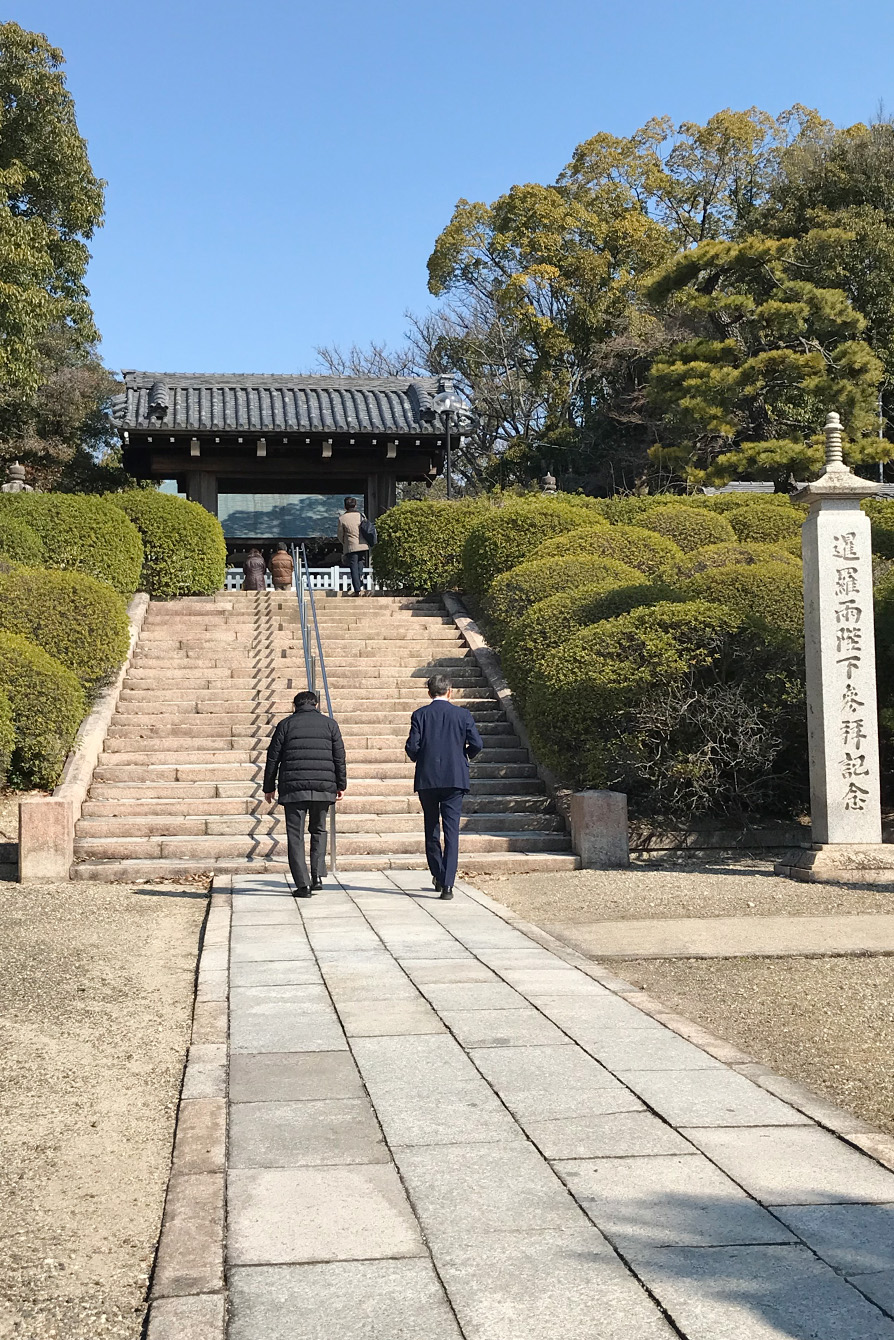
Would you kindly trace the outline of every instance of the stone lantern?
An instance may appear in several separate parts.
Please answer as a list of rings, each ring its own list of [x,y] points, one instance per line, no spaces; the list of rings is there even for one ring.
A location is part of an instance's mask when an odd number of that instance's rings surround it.
[[[25,482],[25,468],[16,460],[7,467],[6,481],[0,488],[0,492],[7,493],[34,492],[33,488]]]

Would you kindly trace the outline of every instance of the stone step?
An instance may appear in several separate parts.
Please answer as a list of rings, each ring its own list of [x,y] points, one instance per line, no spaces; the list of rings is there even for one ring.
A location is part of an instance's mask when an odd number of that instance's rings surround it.
[[[290,711],[295,691],[280,683],[262,689],[242,681],[204,689],[173,684],[160,678],[158,683],[133,682],[129,677],[119,696],[119,705],[134,704],[138,706],[156,704],[171,704],[171,711],[227,711],[247,705],[267,708],[272,711]],[[385,696],[384,688],[370,689],[362,685],[336,691],[330,684],[333,705],[342,710],[360,709],[368,705],[382,711],[395,710],[407,703],[420,704],[429,701],[423,680],[410,679],[396,686]],[[487,684],[456,685],[453,690],[453,699],[466,707],[487,702],[492,706],[497,702],[496,695]]]
[[[192,762],[206,766],[243,762],[262,766],[266,761],[266,743],[261,748],[253,736],[246,739],[239,737],[228,740],[192,740],[188,743],[163,739],[142,741],[140,750],[133,749],[134,740],[107,739],[99,765],[132,766],[152,765],[162,761],[175,766]],[[354,767],[376,765],[401,766],[413,771],[413,765],[406,756],[403,747],[395,745],[392,738],[375,747],[346,747],[348,773]],[[524,764],[528,759],[527,751],[518,747],[496,748],[486,747],[475,759],[473,767],[507,764]]]
[[[80,880],[114,881],[128,883],[178,879],[208,873],[231,874],[245,877],[265,873],[285,873],[288,869],[285,861],[249,857],[235,860],[227,858],[219,861],[171,859],[165,860],[88,860],[77,862],[72,868],[72,878]],[[569,854],[527,852],[523,853],[471,853],[463,855],[459,877],[485,874],[504,875],[532,873],[552,873],[580,868],[579,857]],[[338,856],[338,868],[346,873],[359,870],[425,870],[425,861],[418,856],[393,854],[381,856]]]
[[[165,740],[169,742],[186,739],[205,740],[244,737],[267,739],[287,713],[272,713],[195,714],[166,717],[116,713],[106,740]],[[390,718],[379,717],[371,721],[369,717],[339,714],[338,720],[344,740],[358,744],[363,740],[387,740],[389,744],[406,739],[410,713],[396,713]],[[501,747],[509,747],[509,739],[517,747],[518,741],[505,721],[494,713],[496,719],[488,721],[475,718],[480,734],[488,740],[507,737]]]
[[[76,830],[78,839],[133,837],[163,838],[170,837],[236,836],[254,839],[263,836],[276,836],[280,841],[285,839],[285,819],[280,807],[272,813],[264,802],[254,806],[255,813],[220,812],[209,814],[153,814],[138,816],[82,815]],[[520,832],[530,833],[533,841],[557,833],[565,833],[564,825],[558,816],[541,814],[481,814],[469,813],[462,816],[459,826],[462,832],[500,836]],[[337,807],[338,834],[367,836],[422,834],[421,812],[398,814],[373,814],[366,812],[344,812],[342,800]]]
[[[269,813],[269,807],[258,792],[255,796],[195,795],[200,788],[182,786],[181,794],[170,797],[130,797],[131,793],[144,788],[132,787],[105,787],[107,798],[89,798],[83,805],[80,818],[122,818],[218,816]],[[475,814],[494,816],[524,815],[545,817],[551,812],[551,802],[544,796],[497,795],[482,796],[466,795],[463,808],[466,815]],[[353,788],[338,803],[339,824],[343,815],[363,815],[378,816],[411,814],[417,816],[421,813],[418,799],[411,790],[404,795],[387,796],[379,794],[354,797]]]
[[[253,707],[243,702],[203,705],[195,703],[173,705],[179,710],[171,710],[172,705],[159,700],[149,704],[129,701],[118,705],[110,729],[111,734],[140,730],[150,734],[202,731],[209,733],[231,733],[238,728],[254,728],[266,725],[272,726],[291,713],[292,705],[288,700],[274,707],[262,702]],[[340,710],[336,717],[343,732],[353,729],[380,727],[406,728],[411,714],[409,706],[390,711],[380,710],[373,704],[365,710]],[[482,734],[491,733],[493,727],[506,725],[503,713],[491,703],[483,706],[466,702]]]
[[[208,778],[162,779],[157,776],[158,769],[145,769],[149,776],[143,780],[127,776],[122,780],[106,780],[96,776],[90,789],[90,798],[98,801],[158,799],[180,801],[184,806],[193,798],[262,798],[262,778],[260,769],[250,769],[240,777],[228,779],[213,775]],[[473,778],[466,805],[487,804],[495,798],[530,799],[545,803],[545,789],[537,776],[490,779]],[[369,807],[371,800],[414,799],[412,776],[408,774],[400,778],[366,778],[351,774],[348,796]]]
[[[115,756],[114,764],[101,757],[94,774],[96,781],[116,783],[134,782],[229,781],[244,779],[261,779],[263,772],[263,762],[233,761],[141,764],[125,762],[122,756]],[[349,769],[349,786],[356,791],[356,784],[361,781],[381,781],[413,779],[414,767],[408,762],[400,764],[358,764]],[[533,779],[537,774],[530,763],[504,763],[482,764],[476,760],[471,769],[471,778],[484,780]]]
[[[243,833],[231,836],[183,837],[77,837],[75,843],[75,860],[170,859],[207,860],[254,855],[267,859],[285,859],[285,840],[262,834]],[[464,854],[540,851],[566,853],[571,848],[567,835],[530,833],[512,834],[473,834],[462,834],[460,842],[460,863]],[[420,833],[384,833],[380,834],[355,834],[338,837],[339,856],[424,854],[424,836]]]

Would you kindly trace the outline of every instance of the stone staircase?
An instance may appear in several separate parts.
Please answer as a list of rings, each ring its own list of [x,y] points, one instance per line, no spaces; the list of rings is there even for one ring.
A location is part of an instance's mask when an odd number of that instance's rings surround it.
[[[292,592],[222,592],[213,597],[151,603],[76,833],[74,877],[115,880],[156,879],[206,871],[244,873],[286,869],[285,832],[281,808],[271,811],[262,796],[263,765],[269,738],[276,721],[291,711],[291,697],[306,685],[297,600]],[[474,713],[486,747],[472,766],[472,791],[465,804],[459,870],[470,873],[558,870],[577,867],[568,837],[531,762],[457,628],[438,601],[376,595],[362,599],[318,593],[317,606],[334,710],[346,742],[349,786],[338,808],[338,867],[344,870],[425,867],[421,813],[412,789],[413,768],[403,751],[411,711],[427,700],[424,680],[438,669],[450,675],[456,697]]]

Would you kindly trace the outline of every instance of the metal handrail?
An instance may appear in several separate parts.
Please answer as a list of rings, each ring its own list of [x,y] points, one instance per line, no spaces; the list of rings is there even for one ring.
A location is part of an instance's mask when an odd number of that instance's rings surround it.
[[[331,698],[313,590],[309,577],[306,547],[303,543],[299,546],[292,544],[293,572],[297,595],[307,687],[316,693],[316,671],[318,663],[322,679],[328,716],[334,720]],[[336,804],[330,806],[330,840],[329,845],[330,873],[337,878],[337,849]],[[316,645],[316,657],[314,653],[307,611],[308,597],[313,621]]]

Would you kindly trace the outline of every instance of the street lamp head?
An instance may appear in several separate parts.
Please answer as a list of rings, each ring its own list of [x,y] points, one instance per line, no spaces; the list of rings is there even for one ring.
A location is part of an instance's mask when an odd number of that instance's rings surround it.
[[[446,391],[441,391],[434,396],[432,400],[432,407],[439,413],[447,413],[459,408],[462,402],[456,394]]]

